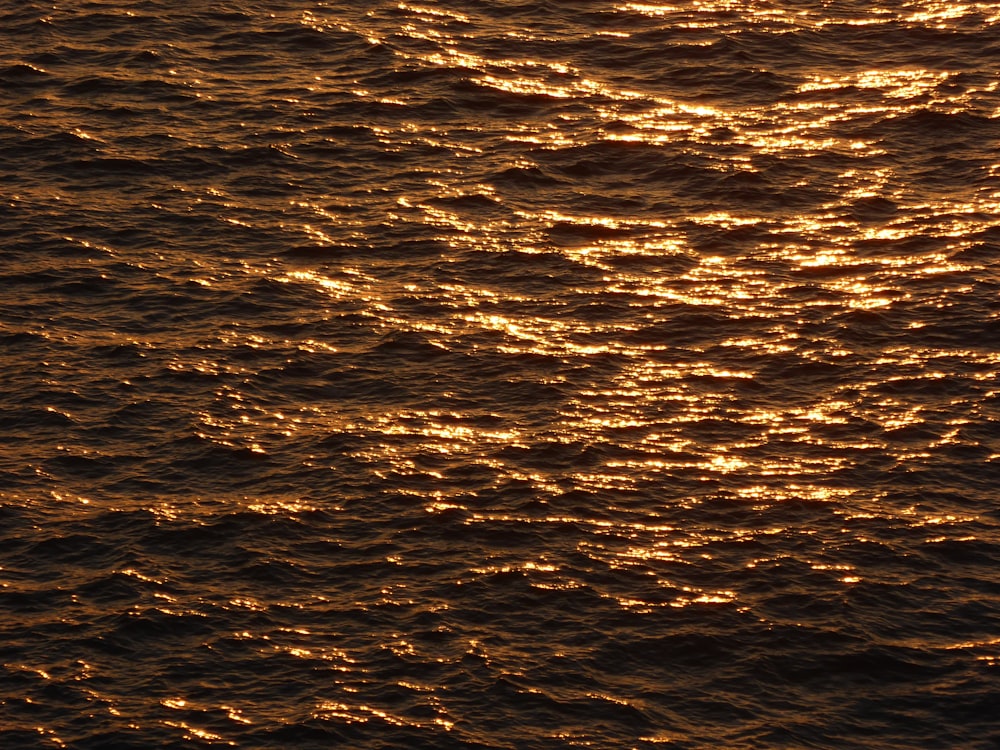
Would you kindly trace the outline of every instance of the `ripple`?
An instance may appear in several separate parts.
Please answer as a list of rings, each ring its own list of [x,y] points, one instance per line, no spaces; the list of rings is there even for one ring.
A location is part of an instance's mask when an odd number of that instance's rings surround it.
[[[779,8],[766,2],[469,5],[438,3],[284,4],[265,13],[245,2],[161,13],[156,3],[0,11],[0,83],[11,104],[0,117],[0,153],[11,165],[0,231],[5,247],[0,345],[4,351],[0,513],[4,742],[13,747],[203,746],[566,747],[978,746],[993,741],[997,536],[996,159],[989,146],[999,106],[990,32],[999,12],[991,3]]]

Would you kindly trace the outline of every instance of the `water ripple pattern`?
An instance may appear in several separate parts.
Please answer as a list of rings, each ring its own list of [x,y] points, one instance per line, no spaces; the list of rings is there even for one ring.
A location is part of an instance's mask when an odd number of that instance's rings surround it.
[[[56,4],[0,2],[0,742],[2,748],[297,748],[549,750],[560,748],[1000,748],[1000,180],[1000,3],[941,2],[498,0],[191,2],[96,0]]]

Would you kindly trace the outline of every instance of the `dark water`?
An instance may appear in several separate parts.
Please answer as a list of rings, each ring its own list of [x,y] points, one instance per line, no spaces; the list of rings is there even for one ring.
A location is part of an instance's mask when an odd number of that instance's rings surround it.
[[[0,437],[0,748],[1000,748],[1000,76],[1000,3],[683,1],[676,5],[550,0],[389,3],[96,1],[0,3]]]

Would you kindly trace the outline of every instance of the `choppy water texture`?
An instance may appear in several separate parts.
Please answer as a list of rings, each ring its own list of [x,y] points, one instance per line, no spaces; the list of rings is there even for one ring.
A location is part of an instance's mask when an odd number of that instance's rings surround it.
[[[0,6],[0,344],[3,352],[0,475],[0,746],[91,748],[994,748],[1000,746],[1000,387],[1000,4],[723,1],[648,3],[449,0],[396,3],[95,1],[51,4],[5,1]]]

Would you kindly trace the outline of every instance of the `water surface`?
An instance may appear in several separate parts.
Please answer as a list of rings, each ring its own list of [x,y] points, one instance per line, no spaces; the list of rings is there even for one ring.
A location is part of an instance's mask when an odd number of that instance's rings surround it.
[[[0,4],[0,384],[0,743],[6,748],[718,748],[994,748],[1000,746],[1000,516],[995,488],[1000,480],[1000,160],[1000,3],[570,2],[197,2],[97,2]]]

